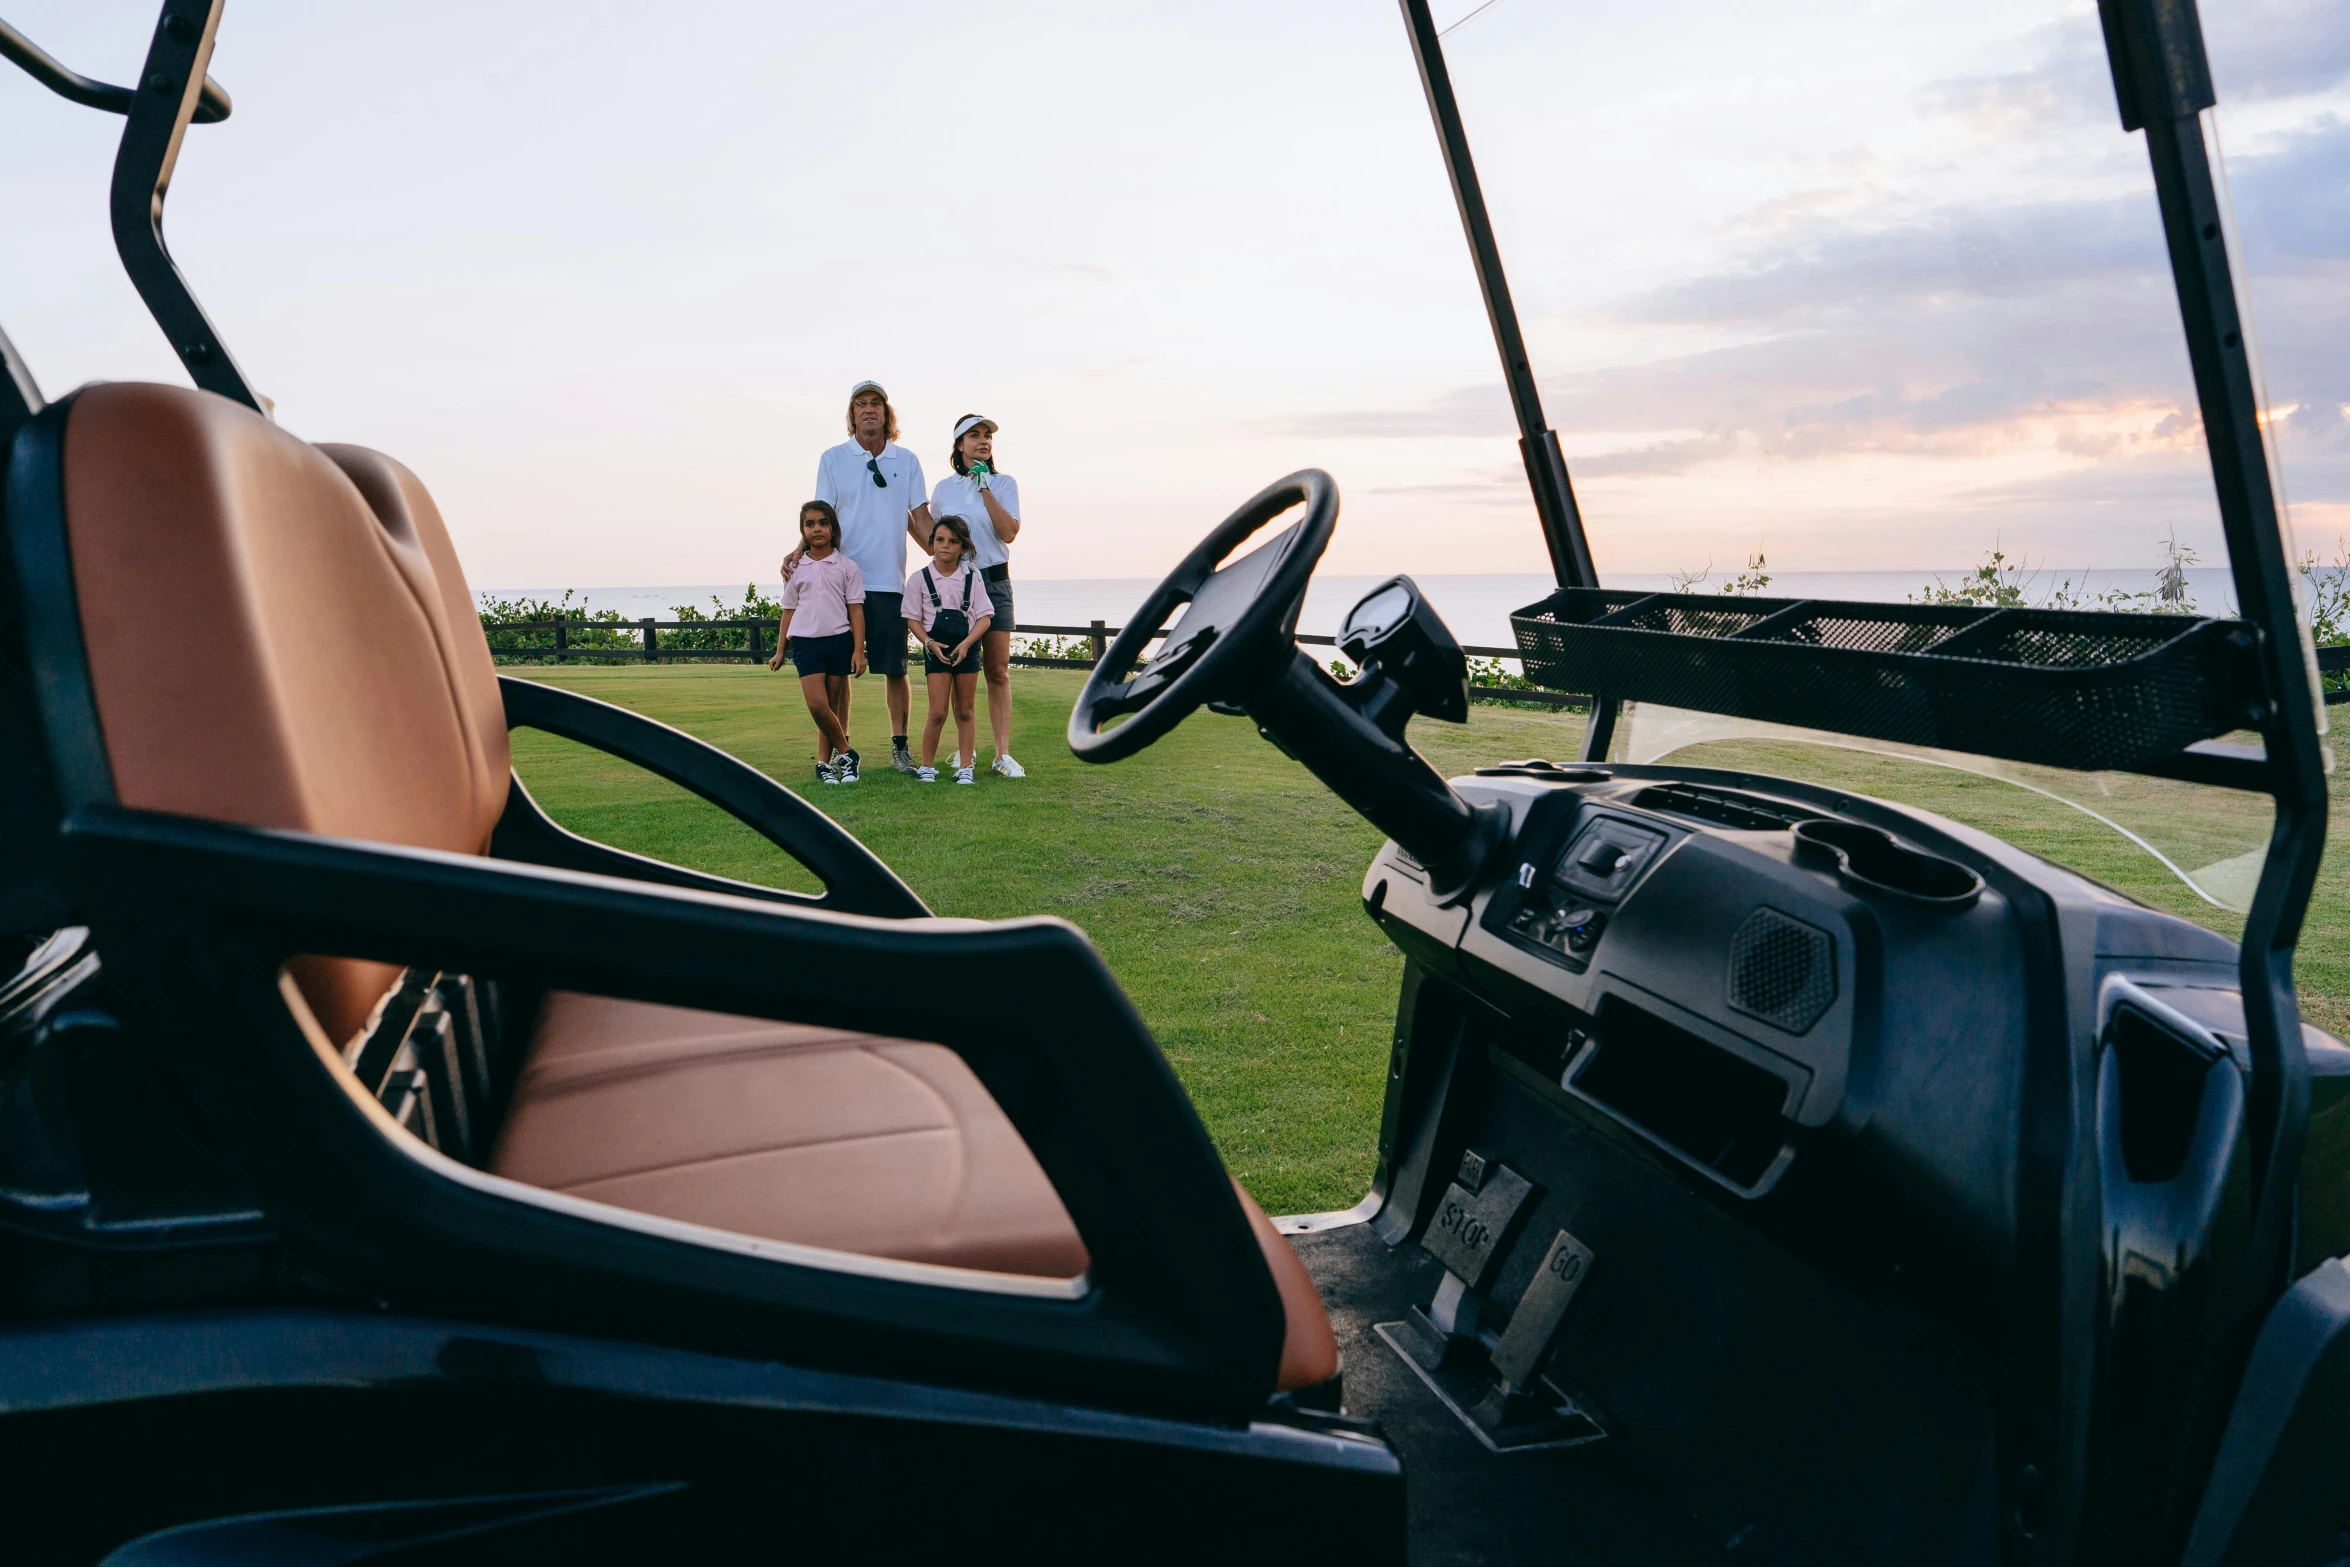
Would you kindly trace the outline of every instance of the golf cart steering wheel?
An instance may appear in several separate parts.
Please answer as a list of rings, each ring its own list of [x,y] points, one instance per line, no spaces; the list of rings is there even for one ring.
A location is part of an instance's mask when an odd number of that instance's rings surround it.
[[[1409,744],[1404,728],[1416,710],[1459,723],[1467,717],[1467,669],[1462,651],[1407,577],[1385,584],[1351,612],[1340,643],[1362,670],[1345,685],[1295,645],[1294,628],[1310,577],[1336,529],[1338,489],[1328,474],[1309,468],[1270,485],[1225,520],[1151,593],[1089,676],[1068,721],[1068,743],[1081,760],[1102,764],[1138,754],[1203,704],[1246,713],[1266,736],[1419,860],[1435,897],[1465,897],[1510,831],[1506,808],[1465,801]],[[1305,515],[1239,560],[1223,563],[1258,530],[1302,502]],[[1157,655],[1135,667],[1166,619],[1188,604]]]
[[[1333,535],[1338,511],[1338,486],[1326,472],[1307,468],[1270,485],[1229,516],[1154,589],[1090,674],[1071,713],[1067,734],[1071,750],[1082,760],[1102,764],[1130,757],[1161,738],[1203,703],[1240,701],[1259,683],[1277,676],[1295,651],[1289,634],[1313,572]],[[1305,516],[1238,561],[1223,562],[1265,524],[1302,502]],[[1135,667],[1145,648],[1177,608],[1189,607],[1157,654]],[[1123,715],[1127,720],[1114,730],[1102,727]]]

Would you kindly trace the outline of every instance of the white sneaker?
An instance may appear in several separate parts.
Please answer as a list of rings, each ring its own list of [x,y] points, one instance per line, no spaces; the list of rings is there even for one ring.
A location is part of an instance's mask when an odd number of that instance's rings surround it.
[[[914,775],[917,782],[926,784],[936,782],[939,775],[938,770],[935,766],[924,765],[917,768]]]
[[[955,782],[959,785],[972,785],[974,781],[974,768],[967,765],[955,769]]]
[[[1025,771],[1017,761],[1008,754],[1000,754],[995,757],[992,768],[994,772],[1008,778],[1017,779],[1025,777]]]

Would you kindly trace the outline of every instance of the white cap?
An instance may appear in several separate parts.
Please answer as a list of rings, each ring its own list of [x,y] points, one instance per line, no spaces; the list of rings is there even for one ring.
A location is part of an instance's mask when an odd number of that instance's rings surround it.
[[[954,429],[951,441],[958,442],[968,433],[975,428],[984,425],[990,434],[996,433],[999,428],[995,421],[979,415],[970,415],[958,422]]]
[[[885,403],[888,399],[886,391],[878,382],[868,379],[858,382],[851,390],[849,396],[852,402],[863,392],[870,390],[881,395]]]

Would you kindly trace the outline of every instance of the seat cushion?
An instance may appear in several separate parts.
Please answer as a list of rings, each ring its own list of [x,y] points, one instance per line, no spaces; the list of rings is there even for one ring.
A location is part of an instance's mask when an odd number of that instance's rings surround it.
[[[559,992],[548,995],[490,1166],[499,1175],[620,1207],[755,1236],[902,1260],[1050,1277],[1076,1276],[1089,1257],[1064,1206],[1016,1130],[960,1056],[938,1044]],[[1321,1302],[1294,1251],[1244,1192],[1240,1196],[1282,1299],[1287,1326],[1278,1385],[1286,1389],[1324,1381],[1337,1372],[1337,1346]]]
[[[1088,1255],[1051,1185],[1004,1114],[957,1055],[940,1045],[558,992],[548,996],[491,1165],[498,1174],[617,1206],[746,1234],[901,1260],[1058,1277],[1084,1272]]]

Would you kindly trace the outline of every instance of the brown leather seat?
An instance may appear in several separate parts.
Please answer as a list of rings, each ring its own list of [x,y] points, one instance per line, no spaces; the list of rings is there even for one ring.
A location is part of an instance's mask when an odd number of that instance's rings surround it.
[[[936,1044],[558,992],[548,999],[491,1168],[511,1178],[626,1208],[743,1233],[899,1259],[1044,1276],[1071,1277],[1087,1267],[1086,1250],[1053,1189],[1011,1124],[959,1056]],[[1279,1385],[1290,1389],[1323,1381],[1337,1371],[1337,1347],[1324,1307],[1291,1246],[1235,1184],[1282,1296],[1288,1322]]]
[[[505,804],[511,766],[496,672],[444,524],[423,485],[399,463],[360,447],[313,447],[227,399],[181,389],[123,383],[86,388],[72,406],[64,443],[64,501],[91,682],[118,797],[127,805],[261,826],[466,853],[483,853]],[[1087,1255],[1052,1187],[998,1106],[952,1050],[930,1044],[560,993],[547,998],[491,1164],[499,1174],[621,1207],[802,1244],[971,1268],[1060,1276],[1082,1273]],[[1288,1315],[1280,1385],[1303,1386],[1334,1374],[1338,1355],[1325,1313],[1294,1252],[1242,1193]],[[325,957],[296,964],[296,982],[330,1038],[351,1039],[395,976],[385,965]]]

